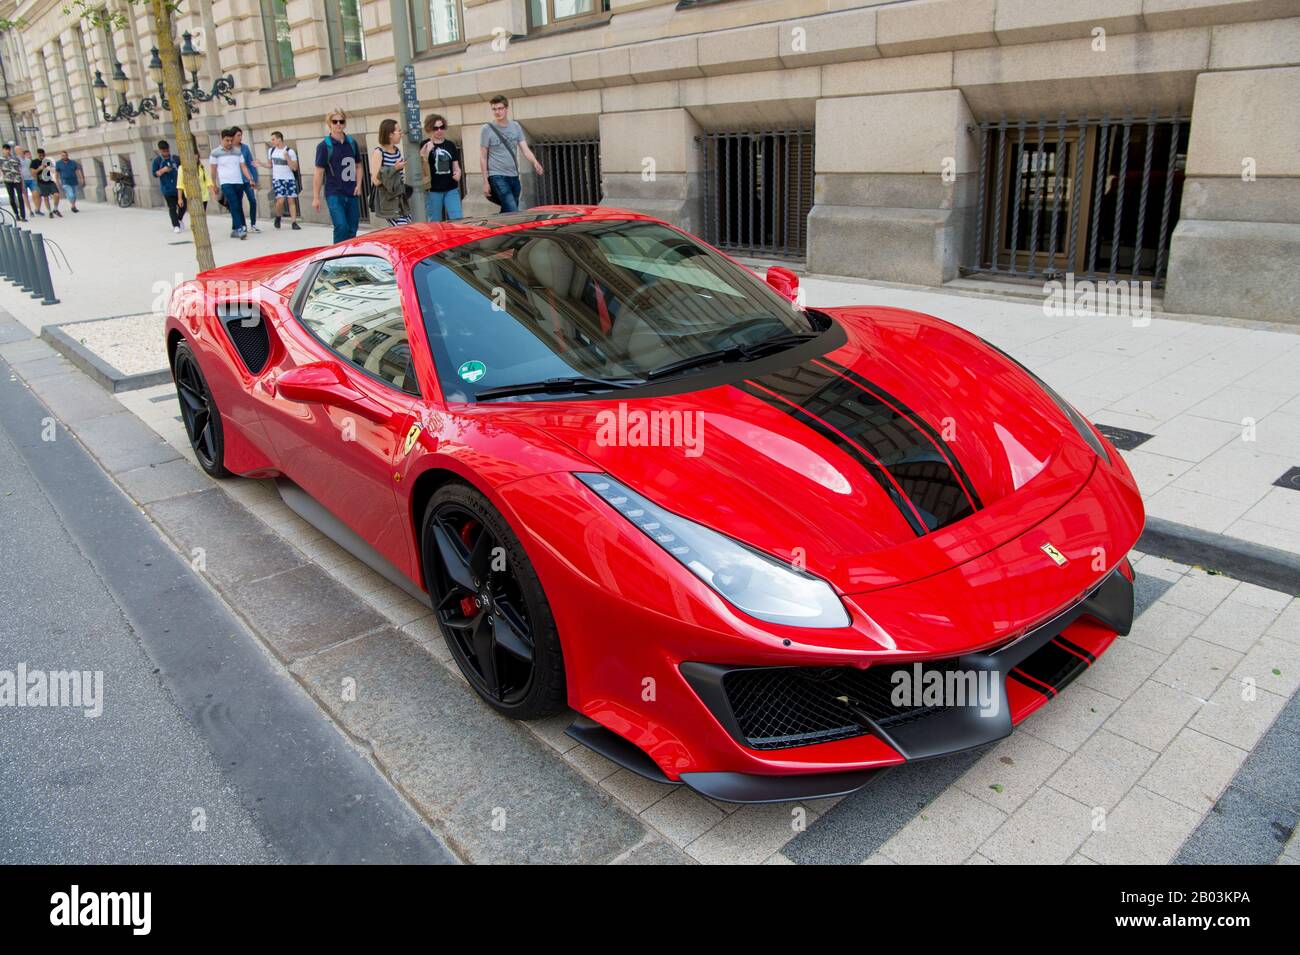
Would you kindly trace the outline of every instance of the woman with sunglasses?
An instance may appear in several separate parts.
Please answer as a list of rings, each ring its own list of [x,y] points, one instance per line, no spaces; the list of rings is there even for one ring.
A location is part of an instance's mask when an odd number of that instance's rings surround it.
[[[423,127],[429,138],[421,143],[420,154],[429,163],[430,185],[425,197],[426,221],[432,222],[457,219],[462,216],[460,187],[462,176],[459,150],[456,144],[446,138],[447,122],[443,116],[435,114],[426,118]]]

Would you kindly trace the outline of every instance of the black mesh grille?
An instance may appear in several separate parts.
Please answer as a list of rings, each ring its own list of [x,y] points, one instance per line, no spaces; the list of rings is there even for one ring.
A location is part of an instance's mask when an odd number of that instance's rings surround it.
[[[256,374],[261,372],[269,357],[269,340],[264,321],[258,312],[246,318],[228,318],[225,323],[226,329],[242,360],[251,373]]]
[[[921,719],[934,712],[933,706],[895,707],[890,700],[893,689],[892,674],[903,666],[879,666],[862,670],[847,667],[825,668],[761,668],[730,671],[724,678],[723,687],[735,718],[750,747],[757,749],[785,748],[854,737],[867,733],[869,719],[886,728]],[[946,660],[926,664],[927,669],[948,667]]]

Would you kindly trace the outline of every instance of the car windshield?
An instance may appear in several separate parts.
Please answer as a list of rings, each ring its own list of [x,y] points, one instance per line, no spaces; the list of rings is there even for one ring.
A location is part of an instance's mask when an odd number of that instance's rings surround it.
[[[599,389],[599,383],[636,384],[654,370],[674,372],[673,364],[698,358],[707,364],[709,354],[816,331],[809,317],[745,270],[683,234],[657,223],[634,220],[603,220],[543,226],[489,237],[438,253],[418,263],[412,271],[430,343],[447,401],[472,401],[478,394],[546,381],[553,387],[539,393],[519,395],[515,400],[530,400],[561,392],[550,379],[583,379],[584,394]]]

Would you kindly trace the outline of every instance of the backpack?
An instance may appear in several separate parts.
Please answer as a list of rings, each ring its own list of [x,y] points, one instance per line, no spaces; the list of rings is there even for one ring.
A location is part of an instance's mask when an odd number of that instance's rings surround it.
[[[335,142],[332,136],[326,136],[323,141],[326,147],[327,155],[326,160],[327,164],[332,158]],[[352,150],[352,155],[359,160],[359,149],[354,139],[349,134],[345,134],[345,144],[349,146]]]

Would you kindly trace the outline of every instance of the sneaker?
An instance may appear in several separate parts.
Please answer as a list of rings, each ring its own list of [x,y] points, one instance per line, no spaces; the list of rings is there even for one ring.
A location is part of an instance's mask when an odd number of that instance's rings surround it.
[[[74,214],[79,212],[80,211],[77,207],[73,206],[71,210]]]
[[[238,234],[238,238],[242,240],[246,240],[248,236],[247,230],[240,230]]]
[[[260,233],[262,231],[254,224],[250,226],[251,231],[256,233]]]
[[[294,221],[291,226],[292,230],[302,230],[298,222]]]
[[[235,229],[230,234],[230,238],[241,238],[241,230]]]
[[[281,216],[275,216],[273,222],[274,228],[279,229],[281,228]]]
[[[58,210],[54,210],[51,214],[52,217],[57,217],[62,218],[63,214]]]
[[[34,213],[37,216],[44,217],[45,213],[39,210]]]
[[[180,234],[182,230],[179,226],[174,226],[173,229],[173,233],[176,234]]]

